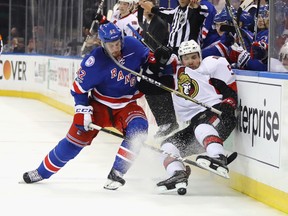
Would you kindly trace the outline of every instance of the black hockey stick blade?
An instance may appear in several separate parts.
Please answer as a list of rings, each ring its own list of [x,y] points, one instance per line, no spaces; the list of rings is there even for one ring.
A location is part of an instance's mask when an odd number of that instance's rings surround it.
[[[238,154],[237,152],[234,152],[230,154],[227,158],[227,165],[228,165],[232,162],[237,158]]]

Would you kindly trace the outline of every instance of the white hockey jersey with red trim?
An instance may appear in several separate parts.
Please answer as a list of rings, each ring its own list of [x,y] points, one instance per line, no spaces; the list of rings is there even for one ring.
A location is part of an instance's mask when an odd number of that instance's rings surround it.
[[[112,16],[110,22],[111,22],[118,26],[121,30],[124,36],[135,36],[133,32],[127,25],[128,24],[129,24],[137,31],[139,31],[140,27],[138,23],[138,18],[133,14],[128,14],[127,16],[121,17],[120,14],[119,10],[116,10],[114,14]]]

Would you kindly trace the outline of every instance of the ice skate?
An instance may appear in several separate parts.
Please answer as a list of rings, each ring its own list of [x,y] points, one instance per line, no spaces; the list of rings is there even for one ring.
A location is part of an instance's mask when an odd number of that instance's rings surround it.
[[[161,193],[177,191],[178,194],[181,195],[185,195],[187,191],[188,181],[189,176],[191,172],[191,170],[189,166],[186,166],[186,170],[181,170],[175,171],[174,175],[171,177],[165,180],[158,183],[157,182],[157,186],[159,190]]]
[[[179,124],[176,122],[177,123],[173,123],[165,124],[160,126],[159,129],[154,136],[155,138],[159,138],[165,136],[166,136],[174,131],[179,128]]]
[[[37,170],[31,170],[33,171],[25,172],[23,175],[23,180],[27,183],[33,183],[43,180],[43,179],[40,174],[39,174]]]
[[[220,154],[218,158],[213,158],[206,155],[199,155],[196,159],[197,164],[201,167],[222,176],[226,178],[230,178],[228,174],[229,170],[227,166],[227,157],[221,154]]]
[[[117,189],[125,184],[125,180],[122,178],[123,174],[122,174],[118,171],[112,168],[112,170],[110,172],[108,176],[108,180],[107,182],[104,186],[105,189],[112,190],[117,190]]]

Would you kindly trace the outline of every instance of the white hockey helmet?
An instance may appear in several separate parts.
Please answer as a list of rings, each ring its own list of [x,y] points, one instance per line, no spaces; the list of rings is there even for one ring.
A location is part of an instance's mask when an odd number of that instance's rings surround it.
[[[286,41],[282,46],[279,52],[279,59],[282,63],[283,59],[288,58],[288,41]]]
[[[119,0],[119,2],[125,2],[130,4],[131,5],[135,4],[134,3],[134,0]]]
[[[201,61],[202,59],[201,49],[197,42],[193,40],[188,40],[190,41],[185,41],[180,44],[178,51],[178,56],[181,61],[181,57],[184,55],[192,53],[196,53],[196,51],[199,55]]]

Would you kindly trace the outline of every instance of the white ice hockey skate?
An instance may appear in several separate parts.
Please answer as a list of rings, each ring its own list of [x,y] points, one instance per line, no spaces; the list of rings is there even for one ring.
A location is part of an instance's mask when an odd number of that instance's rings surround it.
[[[112,168],[112,169],[109,174],[108,176],[108,180],[104,186],[105,189],[112,190],[116,190],[120,187],[124,185],[127,182],[122,178],[123,174],[116,170]]]
[[[229,174],[229,170],[227,166],[227,157],[221,154],[220,154],[218,158],[213,158],[206,155],[199,155],[196,159],[196,163],[201,167],[210,171],[226,178],[230,178],[228,172]]]
[[[185,170],[181,170],[175,171],[174,175],[171,177],[165,180],[158,183],[157,184],[158,191],[161,193],[164,193],[178,191],[176,192],[180,195],[185,195],[187,191],[188,181],[189,176],[191,172],[191,170],[189,166],[186,166],[186,172]]]
[[[29,171],[24,173],[23,175],[23,179],[25,183],[33,183],[43,180],[42,176],[39,174],[37,169],[35,170]]]

